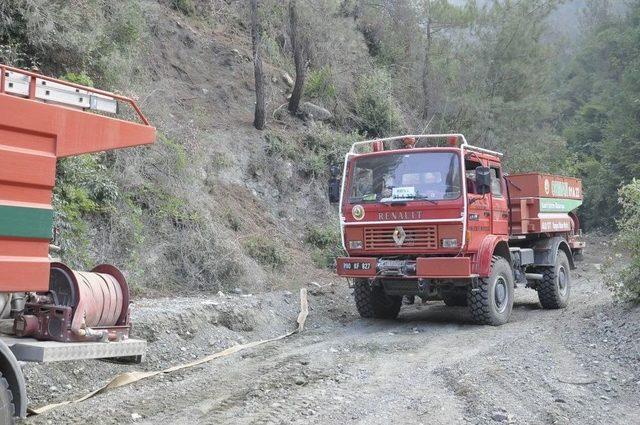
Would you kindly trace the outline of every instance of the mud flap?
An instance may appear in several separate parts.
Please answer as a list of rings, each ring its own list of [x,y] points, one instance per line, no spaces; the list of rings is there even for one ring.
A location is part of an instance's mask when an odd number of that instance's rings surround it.
[[[470,289],[472,293],[476,293],[480,291],[480,281],[478,277],[472,277],[471,280],[471,289]]]
[[[561,249],[566,253],[572,270],[576,268],[573,256],[568,244],[562,237],[553,237],[540,240],[533,245],[535,266],[551,267],[555,266],[558,250]]]

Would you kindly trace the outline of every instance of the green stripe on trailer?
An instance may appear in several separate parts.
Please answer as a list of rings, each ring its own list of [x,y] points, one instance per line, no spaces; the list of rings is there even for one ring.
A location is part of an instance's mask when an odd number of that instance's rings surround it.
[[[540,212],[569,212],[574,210],[582,204],[582,200],[571,199],[557,198],[540,198]]]
[[[18,237],[40,239],[51,239],[52,235],[53,217],[53,210],[48,209],[0,205],[0,236],[11,237]]]

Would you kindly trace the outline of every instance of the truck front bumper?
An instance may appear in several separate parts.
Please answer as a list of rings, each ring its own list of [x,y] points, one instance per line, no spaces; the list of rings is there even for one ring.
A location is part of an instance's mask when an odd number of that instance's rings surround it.
[[[337,272],[338,276],[357,278],[392,277],[409,278],[439,279],[454,278],[458,279],[476,277],[471,272],[471,261],[469,257],[420,257],[414,260],[392,260],[367,257],[337,257]]]

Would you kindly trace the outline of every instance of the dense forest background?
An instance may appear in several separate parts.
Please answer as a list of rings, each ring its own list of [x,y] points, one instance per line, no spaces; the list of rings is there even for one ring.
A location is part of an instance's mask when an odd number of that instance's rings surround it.
[[[290,115],[285,107],[295,73],[289,0],[258,0],[259,44],[265,71],[267,120],[265,131],[253,130],[254,89],[249,2],[226,0],[129,0],[117,1],[3,0],[0,4],[0,61],[91,85],[135,95],[160,132],[159,142],[151,148],[66,159],[59,163],[55,202],[62,258],[81,268],[106,259],[122,264],[139,288],[146,290],[177,286],[209,290],[233,287],[264,289],[275,283],[285,285],[302,278],[301,268],[315,271],[329,264],[337,249],[336,215],[325,197],[329,166],[338,162],[351,142],[359,138],[408,132],[462,132],[472,144],[505,151],[509,171],[543,171],[578,176],[584,179],[585,201],[579,213],[587,230],[616,231],[623,203],[635,196],[633,190],[618,191],[640,174],[640,0],[499,0],[487,1],[405,0],[326,0],[294,2],[298,13],[297,41],[303,48],[305,81],[300,110]],[[314,117],[305,101],[326,109],[330,116]]]

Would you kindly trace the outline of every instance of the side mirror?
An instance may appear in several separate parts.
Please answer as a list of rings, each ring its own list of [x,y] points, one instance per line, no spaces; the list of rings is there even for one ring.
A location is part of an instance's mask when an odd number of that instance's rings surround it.
[[[335,164],[330,167],[330,176],[328,183],[329,199],[330,203],[337,203],[340,201],[341,181],[341,168]]]
[[[491,168],[487,167],[480,166],[475,169],[475,177],[476,189],[477,193],[483,195],[489,193],[491,190],[491,176],[490,169]]]
[[[338,178],[341,174],[341,168],[337,165],[333,165],[330,167],[330,171],[331,177],[336,178]]]
[[[340,181],[336,177],[332,177],[329,179],[328,186],[328,191],[329,199],[330,203],[338,203],[340,199],[340,192],[341,188]]]

